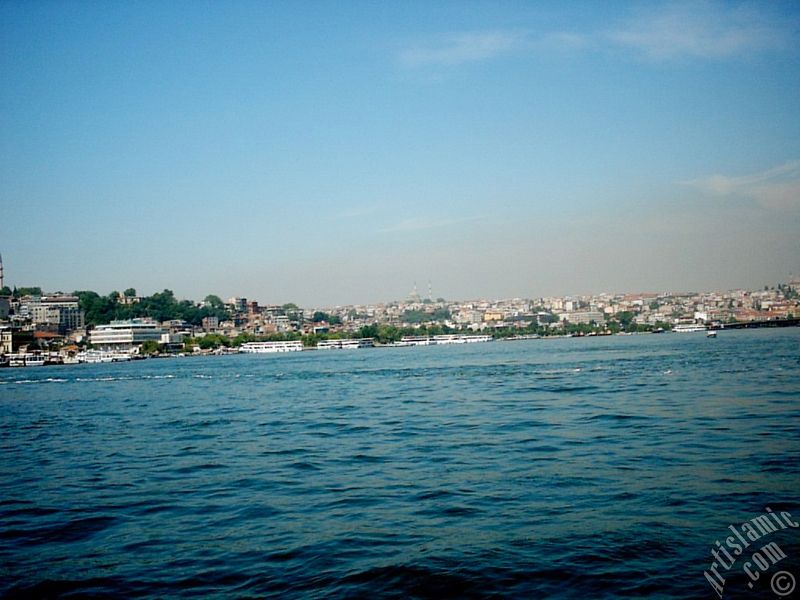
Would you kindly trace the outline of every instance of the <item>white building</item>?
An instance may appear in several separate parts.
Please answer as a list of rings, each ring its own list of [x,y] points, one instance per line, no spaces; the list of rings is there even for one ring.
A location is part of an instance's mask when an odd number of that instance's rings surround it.
[[[135,319],[127,321],[113,321],[109,324],[96,326],[90,333],[90,342],[96,349],[108,351],[130,352],[146,341],[151,341],[161,342],[164,331],[159,324],[149,320],[139,319]]]
[[[604,314],[598,311],[583,311],[579,312],[572,312],[562,313],[558,316],[561,320],[565,320],[573,324],[587,324],[594,322],[597,324],[601,324],[605,322]]]
[[[9,354],[13,353],[13,334],[11,329],[6,327],[0,327],[0,354]]]

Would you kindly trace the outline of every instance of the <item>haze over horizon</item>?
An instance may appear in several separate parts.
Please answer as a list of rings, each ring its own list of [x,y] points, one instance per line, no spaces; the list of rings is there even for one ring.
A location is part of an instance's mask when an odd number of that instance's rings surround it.
[[[201,300],[207,293],[312,307],[405,299],[415,282],[424,296],[430,279],[435,298],[506,298],[611,292],[756,289],[800,273],[800,5],[790,2],[539,3],[534,6],[506,3],[376,4],[239,2],[202,5],[190,2],[119,4],[0,3],[0,245],[8,285],[105,292],[133,287],[145,295],[169,287],[177,296]]]

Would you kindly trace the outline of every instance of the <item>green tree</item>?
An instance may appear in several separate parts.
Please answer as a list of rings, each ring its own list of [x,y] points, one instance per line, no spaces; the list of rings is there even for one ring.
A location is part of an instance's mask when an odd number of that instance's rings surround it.
[[[411,324],[419,324],[430,320],[430,315],[424,311],[418,310],[405,310],[401,318],[403,322]]]
[[[371,325],[362,326],[357,332],[357,337],[362,338],[378,338],[379,334],[379,329],[376,323]]]
[[[41,287],[35,286],[33,287],[25,287],[15,288],[13,295],[18,298],[25,296],[42,296],[42,291]]]
[[[433,311],[432,316],[433,320],[440,321],[448,320],[451,318],[451,314],[448,308],[444,307],[440,307],[442,308],[437,308]]]
[[[256,336],[250,333],[242,332],[233,339],[231,343],[233,347],[238,347],[245,343],[253,342],[257,340]]]
[[[127,288],[123,293],[123,295],[127,298],[133,298],[137,296],[135,288],[130,287],[132,288]]]
[[[141,345],[140,350],[140,354],[146,355],[150,355],[158,353],[160,347],[158,342],[154,340],[147,340]]]
[[[384,344],[399,341],[406,330],[401,330],[394,326],[386,324],[382,324],[378,326],[377,338],[378,342]],[[368,338],[373,336],[364,336]]]
[[[205,297],[204,302],[208,307],[215,309],[224,309],[224,304],[222,300],[218,295],[210,294]]]
[[[615,314],[615,317],[620,324],[624,329],[628,329],[633,321],[634,317],[634,313],[630,311],[622,311]]]
[[[212,333],[199,338],[198,341],[199,348],[206,350],[211,349],[216,349],[221,346],[230,347],[231,342],[225,335]]]

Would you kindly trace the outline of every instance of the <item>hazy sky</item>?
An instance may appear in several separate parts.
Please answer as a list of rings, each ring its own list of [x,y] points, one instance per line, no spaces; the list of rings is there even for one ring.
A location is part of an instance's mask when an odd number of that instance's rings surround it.
[[[772,285],[800,272],[800,5],[796,2],[285,2],[0,2],[0,246],[9,285],[39,285],[50,290],[94,289],[103,293],[133,287],[146,294],[169,287],[180,297],[243,296],[266,303],[296,302],[316,306],[405,298],[413,286],[449,298],[536,296],[594,292],[724,289]]]

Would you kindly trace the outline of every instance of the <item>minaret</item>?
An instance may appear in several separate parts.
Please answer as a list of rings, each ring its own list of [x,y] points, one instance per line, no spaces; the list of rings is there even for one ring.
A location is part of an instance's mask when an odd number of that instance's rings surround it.
[[[420,302],[420,297],[418,293],[416,282],[414,282],[414,285],[413,290],[409,297],[409,301],[412,302],[416,303]]]
[[[4,289],[4,276],[3,265],[2,256],[0,253],[0,289],[1,291],[3,287]]]
[[[428,298],[431,302],[433,301],[432,292],[432,285],[430,279],[428,282]]]

